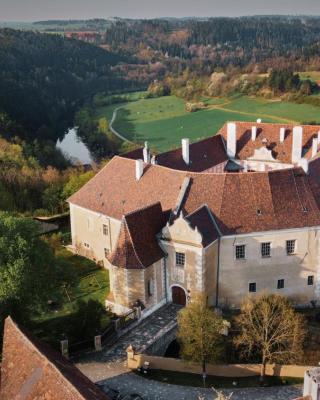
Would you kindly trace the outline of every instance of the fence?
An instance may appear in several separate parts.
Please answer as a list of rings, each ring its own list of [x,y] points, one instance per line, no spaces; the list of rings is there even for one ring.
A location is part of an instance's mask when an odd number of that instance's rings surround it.
[[[126,314],[111,322],[107,329],[99,335],[79,342],[67,344],[67,354],[73,356],[86,351],[97,350],[101,350],[100,346],[101,347],[111,346],[115,343],[119,336],[130,327],[130,325],[139,319],[141,314],[139,309],[134,309]]]
[[[155,369],[171,371],[200,374],[202,373],[202,367],[198,364],[177,359],[161,357],[151,356],[143,354],[135,354],[132,352],[128,351],[128,367],[131,369],[136,369],[142,366],[146,362],[150,362],[150,368]],[[259,375],[261,366],[260,364],[237,364],[215,365],[209,364],[207,367],[207,373],[212,376],[229,377],[239,378]],[[288,377],[303,378],[306,370],[312,368],[308,366],[286,365],[269,364],[266,368],[266,375],[273,376]]]

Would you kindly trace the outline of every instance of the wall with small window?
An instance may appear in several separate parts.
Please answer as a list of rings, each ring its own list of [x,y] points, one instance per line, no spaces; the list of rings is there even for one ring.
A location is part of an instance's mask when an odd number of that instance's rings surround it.
[[[72,236],[72,243],[76,252],[103,264],[108,269],[110,265],[106,257],[116,243],[120,229],[121,221],[119,221],[101,214],[90,211],[78,206],[70,204],[70,216]],[[89,243],[89,249],[87,246]]]
[[[221,238],[219,278],[219,304],[231,307],[239,307],[243,298],[250,293],[257,293],[264,291],[281,294],[289,297],[298,304],[307,304],[320,295],[316,291],[315,279],[317,270],[320,266],[320,257],[318,253],[319,243],[317,237],[317,228],[297,229],[267,232],[259,234],[241,235]]]

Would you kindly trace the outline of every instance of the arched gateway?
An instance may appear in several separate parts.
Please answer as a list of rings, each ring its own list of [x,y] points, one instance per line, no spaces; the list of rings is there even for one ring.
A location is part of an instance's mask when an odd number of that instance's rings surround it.
[[[186,304],[186,296],[185,292],[181,287],[177,286],[173,286],[171,290],[172,290],[172,302],[175,304],[185,306]]]

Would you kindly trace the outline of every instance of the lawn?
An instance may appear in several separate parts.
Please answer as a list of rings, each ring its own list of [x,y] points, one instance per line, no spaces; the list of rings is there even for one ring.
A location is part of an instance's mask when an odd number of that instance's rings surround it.
[[[182,138],[189,137],[193,142],[215,134],[226,121],[255,121],[260,117],[264,122],[297,123],[319,119],[319,108],[314,106],[246,97],[242,97],[211,99],[204,99],[208,107],[207,109],[191,113],[185,111],[184,100],[173,96],[152,99],[142,99],[126,103],[109,105],[97,109],[96,113],[97,117],[106,116],[110,122],[114,109],[120,107],[113,127],[121,134],[129,140],[138,143],[143,143],[146,139],[154,149],[161,151],[165,151],[179,146]]]
[[[202,376],[197,374],[177,372],[173,371],[155,370],[151,370],[148,374],[144,374],[143,377],[154,380],[177,385],[199,387],[203,386]],[[207,376],[206,381],[206,387],[223,388],[234,388],[257,387],[261,386],[261,382],[259,380],[259,376],[236,378],[223,377],[211,376]],[[277,377],[266,377],[263,386],[273,386],[299,384],[303,383],[303,378]]]
[[[87,302],[90,300],[94,300],[104,305],[106,297],[109,291],[109,275],[107,270],[99,267],[94,263],[86,258],[74,255],[61,246],[56,251],[56,256],[64,270],[64,280],[61,287],[56,288],[56,292],[55,296],[52,300],[53,304],[48,304],[48,309],[42,314],[36,317],[31,323],[31,329],[37,336],[46,341],[57,348],[62,335],[68,331],[72,322],[72,317],[77,309],[77,301],[81,300]],[[103,318],[102,325],[104,329],[109,325],[109,317],[107,313]]]

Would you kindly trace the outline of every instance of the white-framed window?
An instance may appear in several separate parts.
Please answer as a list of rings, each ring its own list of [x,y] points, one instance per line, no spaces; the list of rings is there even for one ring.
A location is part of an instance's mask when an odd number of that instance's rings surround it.
[[[286,251],[287,255],[291,255],[296,253],[296,240],[287,240],[286,243]]]
[[[253,293],[256,292],[256,282],[250,282],[249,285],[249,292]]]
[[[277,282],[277,289],[283,289],[284,287],[284,279],[279,279]]]
[[[176,252],[175,254],[176,258],[176,266],[183,267],[185,266],[185,253],[180,252]]]
[[[262,258],[266,258],[271,257],[271,242],[264,242],[262,243],[261,244],[261,256]]]
[[[102,227],[103,235],[108,236],[109,234],[109,228],[107,224],[103,224]]]
[[[149,279],[147,283],[147,288],[148,296],[151,297],[153,296],[154,292],[154,284],[153,279]]]
[[[235,248],[235,258],[238,259],[245,259],[246,257],[246,245],[242,244],[243,245],[236,245]]]
[[[308,276],[307,281],[308,286],[312,286],[314,283],[314,277],[315,276],[312,275]]]

